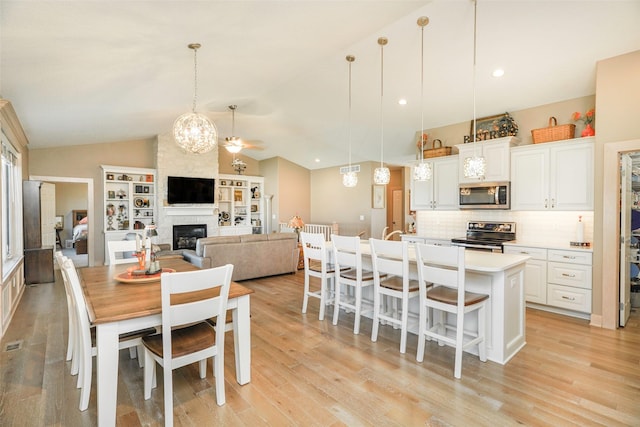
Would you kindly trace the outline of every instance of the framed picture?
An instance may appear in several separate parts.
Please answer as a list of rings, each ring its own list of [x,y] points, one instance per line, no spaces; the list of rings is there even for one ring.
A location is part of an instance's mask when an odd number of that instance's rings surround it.
[[[497,138],[517,135],[518,131],[518,127],[513,118],[507,113],[480,118],[476,118],[476,141],[482,141]],[[473,129],[474,122],[471,119],[470,126],[470,130],[469,135],[464,137],[464,143],[468,143],[473,142],[474,127]]]
[[[55,216],[55,229],[58,230],[62,230],[64,227],[64,216]]]
[[[150,189],[150,187],[148,186],[143,186],[143,193],[149,193]]]
[[[377,209],[381,209],[385,208],[385,198],[386,200],[385,185],[373,185],[372,190],[372,208]]]
[[[115,199],[116,195],[115,197],[115,191],[108,191],[108,193],[107,198],[110,199]]]
[[[143,186],[141,185],[136,185],[135,188],[135,192],[138,193],[142,193],[143,191]]]
[[[114,180],[114,175],[110,173],[109,173],[107,174],[106,175],[106,179],[109,180]]]
[[[234,201],[237,202],[243,202],[243,195],[242,190],[235,190],[234,193]]]
[[[236,181],[235,185],[238,186],[243,186],[243,182],[239,181]]]
[[[225,180],[221,180],[220,183],[220,185],[225,186],[227,185],[227,181]]]

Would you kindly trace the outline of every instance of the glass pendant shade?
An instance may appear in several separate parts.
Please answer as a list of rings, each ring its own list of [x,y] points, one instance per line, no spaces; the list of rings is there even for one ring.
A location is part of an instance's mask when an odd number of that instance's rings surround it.
[[[203,154],[212,150],[216,146],[218,134],[215,125],[205,116],[199,113],[193,112],[189,112],[178,117],[174,123],[173,130],[174,138],[178,146],[191,153],[198,154]]]
[[[474,156],[465,159],[464,164],[463,170],[465,178],[480,178],[484,177],[486,168],[486,161],[484,157]]]
[[[194,91],[192,111],[182,115],[175,120],[173,127],[173,133],[176,144],[189,153],[198,154],[203,154],[212,150],[217,145],[218,133],[216,127],[205,115],[196,112],[197,94],[197,50],[202,46],[197,43],[188,44],[188,48],[194,50]]]
[[[413,171],[413,179],[416,181],[426,181],[431,179],[432,173],[431,163],[420,162],[414,166]]]
[[[389,168],[385,167],[379,167],[374,170],[374,183],[378,185],[387,185],[390,181],[390,172]]]
[[[356,186],[358,181],[358,177],[356,172],[347,172],[343,174],[343,186],[351,188]]]

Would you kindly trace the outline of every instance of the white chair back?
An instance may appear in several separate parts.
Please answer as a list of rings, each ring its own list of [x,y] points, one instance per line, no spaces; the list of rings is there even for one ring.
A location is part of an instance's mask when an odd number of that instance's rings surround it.
[[[357,270],[361,277],[362,270],[361,241],[359,236],[343,236],[332,234],[331,238],[333,245],[333,252],[334,256],[335,270],[339,271],[340,268],[347,267],[353,268]]]
[[[420,285],[421,298],[428,298],[429,284],[433,284],[433,287],[442,286],[458,290],[458,306],[464,305],[465,277],[465,248],[454,246],[449,247],[424,244],[418,244],[416,247],[416,255]]]
[[[111,241],[108,241],[108,251],[110,265],[132,263],[138,263],[137,257],[133,256],[123,256],[124,253],[131,252],[135,252],[137,248],[136,241],[134,240],[115,240]],[[146,260],[149,261],[150,257],[151,242],[150,238],[146,238],[145,248],[147,248],[146,255]]]
[[[374,276],[378,276],[383,273],[392,276],[398,276],[406,278],[405,283],[408,287],[409,277],[408,246],[408,241],[381,240],[370,238],[371,253]]]
[[[308,269],[310,261],[319,261],[324,271],[326,268],[328,260],[324,235],[319,233],[300,232],[300,237],[303,248],[302,248],[304,256],[305,269]]]

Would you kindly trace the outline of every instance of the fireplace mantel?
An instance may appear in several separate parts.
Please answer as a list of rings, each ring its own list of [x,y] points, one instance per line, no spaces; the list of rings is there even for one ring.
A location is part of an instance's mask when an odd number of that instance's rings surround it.
[[[212,205],[210,206],[202,206],[204,207],[196,206],[174,206],[164,207],[164,214],[168,216],[213,216],[216,208]]]

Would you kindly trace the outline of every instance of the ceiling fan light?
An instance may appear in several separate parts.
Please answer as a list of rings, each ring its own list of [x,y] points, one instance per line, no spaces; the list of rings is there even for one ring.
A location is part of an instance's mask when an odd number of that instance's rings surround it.
[[[374,183],[377,185],[387,185],[390,181],[390,172],[389,168],[385,167],[379,167],[374,170]]]
[[[225,147],[228,152],[235,154],[239,153],[243,148],[242,142],[239,137],[232,136],[225,139],[226,141]]]
[[[416,181],[426,181],[432,178],[432,172],[431,163],[419,162],[414,166],[413,171],[413,179]]]
[[[484,177],[486,168],[486,161],[484,157],[474,156],[465,159],[463,169],[465,178],[476,178],[480,179]]]
[[[215,146],[217,142],[217,138],[218,134],[215,125],[205,116],[199,113],[193,112],[189,112],[178,117],[174,123],[173,129],[173,133],[175,141],[182,149],[188,152],[196,154],[203,154],[212,150]]]
[[[347,172],[343,174],[343,185],[346,187],[351,188],[356,186],[358,181],[358,177],[356,172]]]

